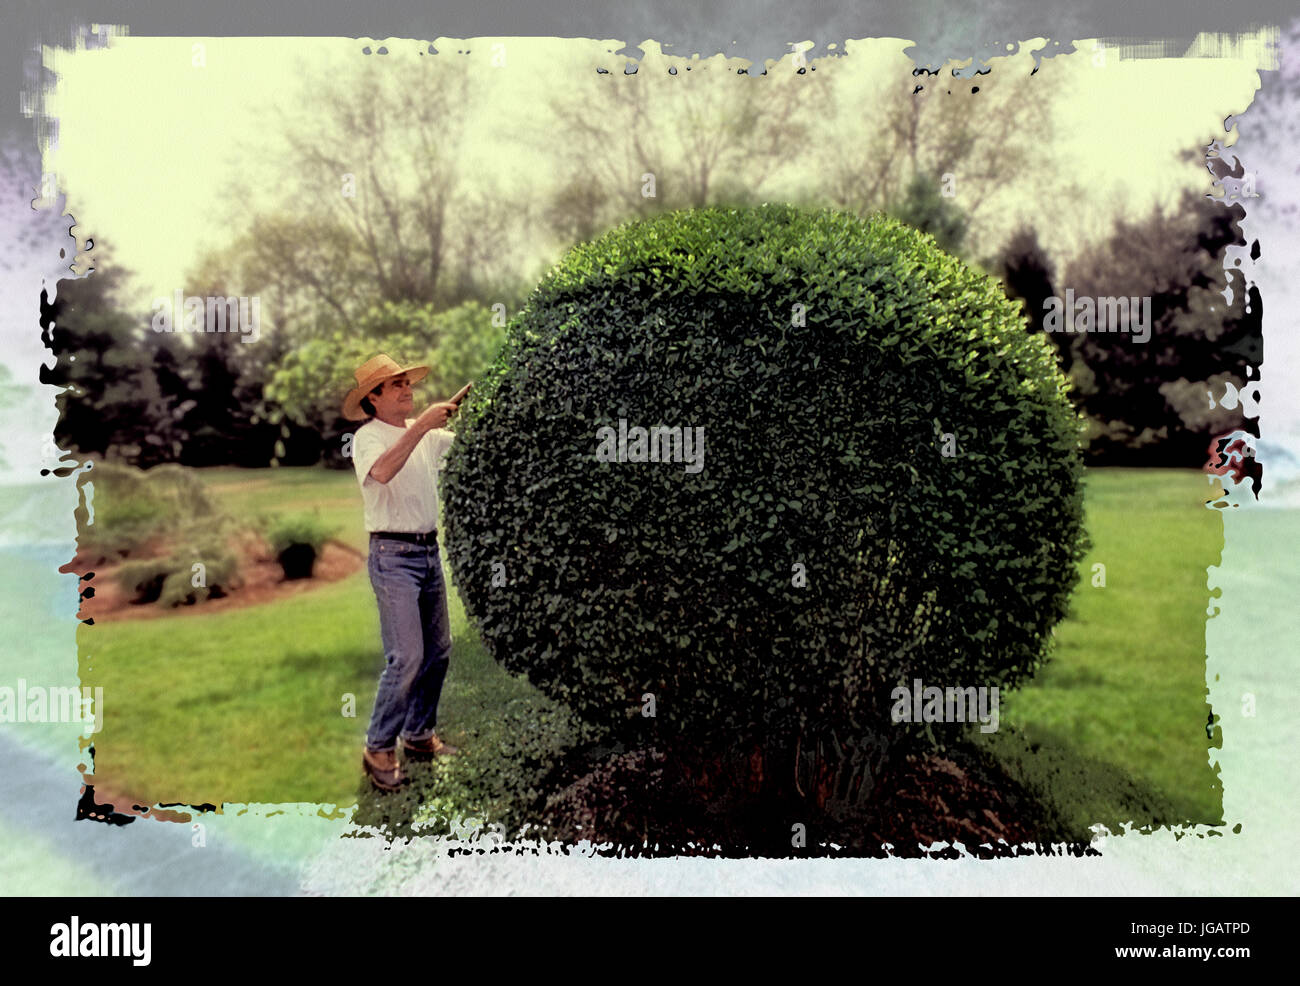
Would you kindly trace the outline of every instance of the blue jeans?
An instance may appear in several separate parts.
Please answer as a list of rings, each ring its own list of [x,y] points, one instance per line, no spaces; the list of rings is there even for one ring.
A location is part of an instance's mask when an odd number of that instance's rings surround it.
[[[449,661],[451,641],[443,573],[437,543],[421,545],[391,539],[371,538],[367,567],[378,604],[385,661],[366,738],[367,747],[374,752],[394,751],[398,736],[411,741],[427,740],[435,731],[438,704]]]

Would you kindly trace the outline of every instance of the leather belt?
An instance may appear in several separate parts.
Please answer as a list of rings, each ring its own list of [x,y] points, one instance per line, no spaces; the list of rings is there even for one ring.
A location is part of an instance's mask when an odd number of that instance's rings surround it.
[[[407,532],[370,532],[371,539],[380,538],[396,540],[423,545],[436,544],[437,534],[436,530],[421,533]]]

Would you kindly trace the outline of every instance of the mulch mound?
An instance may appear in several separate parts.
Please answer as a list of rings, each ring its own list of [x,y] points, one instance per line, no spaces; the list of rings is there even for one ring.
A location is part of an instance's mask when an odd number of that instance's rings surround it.
[[[734,785],[728,790],[713,789],[704,797],[687,775],[698,778],[698,769],[676,770],[666,753],[650,749],[577,753],[554,773],[547,789],[559,790],[532,809],[545,820],[538,828],[543,836],[570,844],[590,840],[602,854],[621,856],[705,856],[797,858],[836,856],[958,858],[964,854],[987,858],[1042,852],[1088,854],[1089,833],[1072,833],[1041,801],[1010,778],[985,754],[973,746],[959,745],[943,750],[897,756],[857,804],[818,807],[813,799],[755,794]]]

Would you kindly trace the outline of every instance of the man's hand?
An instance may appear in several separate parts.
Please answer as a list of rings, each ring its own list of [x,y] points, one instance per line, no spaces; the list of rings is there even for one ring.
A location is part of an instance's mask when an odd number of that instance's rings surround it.
[[[441,428],[458,409],[456,404],[449,402],[432,404],[416,418],[401,437],[374,462],[369,473],[370,477],[383,484],[388,483],[405,465],[409,457],[425,434],[432,430]]]
[[[444,402],[430,405],[416,419],[413,425],[420,435],[435,429],[442,428],[458,409],[456,403]]]
[[[458,411],[460,403],[465,399],[473,384],[468,384],[448,401],[431,405],[416,419],[414,426],[421,435],[429,431],[443,427],[452,416]]]

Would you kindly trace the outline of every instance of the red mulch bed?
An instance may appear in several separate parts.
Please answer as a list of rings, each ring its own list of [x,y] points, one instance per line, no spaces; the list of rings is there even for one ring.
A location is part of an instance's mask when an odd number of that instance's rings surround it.
[[[98,623],[162,617],[182,611],[209,613],[291,597],[349,576],[365,565],[366,556],[336,541],[326,542],[316,560],[312,578],[286,581],[280,565],[266,543],[256,535],[247,535],[231,546],[239,557],[240,583],[225,593],[188,606],[162,606],[156,603],[133,603],[130,594],[121,590],[116,578],[122,562],[107,564],[82,552],[58,570],[82,576],[82,600],[78,618]],[[154,542],[138,557],[156,557],[169,553],[165,542]]]

